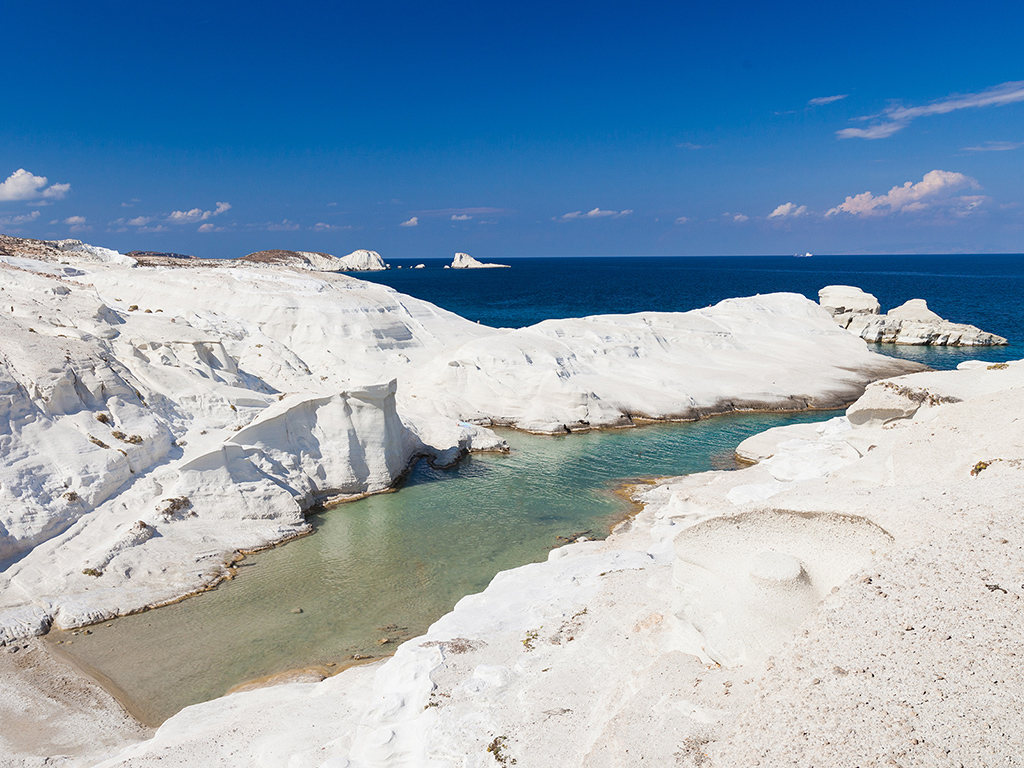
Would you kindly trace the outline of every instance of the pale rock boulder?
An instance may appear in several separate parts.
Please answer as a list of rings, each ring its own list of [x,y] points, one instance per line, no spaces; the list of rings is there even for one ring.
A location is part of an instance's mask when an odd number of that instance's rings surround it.
[[[884,314],[879,314],[879,304],[875,297],[851,286],[827,286],[819,291],[819,303],[832,314],[839,325],[869,342],[911,345],[972,346],[994,346],[1007,344],[1007,340],[997,335],[985,332],[974,326],[946,321],[928,308],[925,299],[912,299]]]
[[[456,253],[450,266],[452,269],[469,269],[492,268],[509,268],[510,265],[488,263],[484,263],[465,253]]]
[[[379,271],[387,269],[387,266],[379,253],[371,250],[360,249],[340,258],[338,270],[343,271]]]
[[[921,322],[926,323],[940,323],[945,321],[939,315],[928,308],[927,303],[924,299],[911,299],[898,307],[891,309],[886,313],[887,317],[900,320]]]
[[[820,289],[819,294],[819,304],[833,315],[858,314],[878,315],[880,311],[880,304],[874,296],[857,287],[841,285],[833,285]]]

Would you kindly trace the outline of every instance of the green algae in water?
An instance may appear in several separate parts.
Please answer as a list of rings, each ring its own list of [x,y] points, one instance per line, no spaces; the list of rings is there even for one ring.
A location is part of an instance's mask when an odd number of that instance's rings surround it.
[[[839,412],[728,415],[697,422],[595,432],[551,438],[504,430],[511,454],[474,454],[450,470],[434,470],[421,461],[400,490],[337,506],[312,518],[315,534],[244,559],[235,578],[212,591],[166,607],[94,626],[91,635],[76,635],[72,646],[60,646],[117,692],[136,717],[155,725],[188,705],[220,696],[239,683],[299,668],[344,664],[354,655],[385,655],[404,639],[421,634],[463,596],[483,590],[496,572],[543,559],[560,539],[589,529],[591,538],[603,538],[614,523],[630,511],[631,504],[613,491],[623,479],[671,476],[731,466],[735,446],[750,435],[780,424],[823,420]]]

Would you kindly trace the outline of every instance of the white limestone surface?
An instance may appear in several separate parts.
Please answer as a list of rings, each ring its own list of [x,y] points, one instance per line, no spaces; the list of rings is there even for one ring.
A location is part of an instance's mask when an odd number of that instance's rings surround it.
[[[339,259],[338,265],[336,269],[342,271],[380,271],[386,269],[387,267],[383,259],[379,253],[375,251],[363,249],[359,249]]]
[[[553,551],[547,561],[499,574],[482,594],[465,598],[422,637],[410,640],[373,672],[351,669],[317,685],[286,685],[190,707],[164,724],[153,739],[112,757],[101,766],[260,764],[260,754],[273,754],[274,764],[301,766],[457,766],[528,765],[591,766],[1017,765],[1024,746],[1018,715],[1024,698],[1024,593],[1024,524],[1018,510],[1024,475],[1024,361],[952,372],[918,374],[874,385],[849,414],[872,413],[871,390],[896,387],[908,404],[903,417],[831,420],[813,438],[800,429],[761,464],[736,472],[710,472],[672,480],[640,493],[646,509],[606,541],[578,543]],[[771,494],[734,493],[773,483]]]
[[[830,285],[819,290],[819,304],[833,315],[854,314],[863,314],[876,315],[880,313],[880,304],[874,296],[857,287],[842,285]]]
[[[71,265],[6,257],[0,268],[0,333],[4,339],[0,364],[0,561],[0,640],[44,631],[51,622],[74,626],[174,599],[223,578],[235,550],[261,547],[308,530],[302,513],[315,499],[379,491],[393,484],[417,453],[451,461],[461,450],[501,447],[502,442],[486,429],[421,425],[419,434],[447,439],[434,450],[407,428],[396,411],[393,371],[443,345],[438,336],[454,341],[487,331],[430,305],[339,275],[318,276],[274,266],[222,269],[127,268],[88,261]]]
[[[175,599],[223,579],[235,552],[264,546],[307,531],[303,514],[314,501],[380,491],[394,483],[417,454],[446,465],[468,450],[501,450],[505,444],[486,426],[506,424],[543,433],[632,424],[639,419],[691,418],[738,409],[831,407],[853,399],[870,379],[914,369],[916,365],[870,354],[863,343],[840,330],[814,303],[790,293],[728,301],[704,310],[550,321],[515,331],[486,328],[389,288],[273,260],[194,267],[136,267],[75,257],[49,243],[6,239],[4,248],[21,248],[38,258],[0,257],[0,330],[4,340],[0,379],[2,457],[0,474],[0,640],[45,631],[51,622],[72,627]]]
[[[452,269],[469,269],[492,268],[509,268],[509,265],[481,262],[468,254],[464,253],[456,253],[450,266]]]
[[[630,424],[643,419],[690,419],[734,410],[791,410],[840,407],[859,396],[865,375],[873,379],[920,368],[868,353],[863,343],[838,329],[827,313],[800,295],[781,293],[722,301],[714,306],[685,313],[643,313],[545,321],[536,325],[468,341],[421,366],[405,391],[422,399],[434,392],[445,392],[447,397],[435,399],[436,409],[447,417],[480,423],[507,425],[539,433],[556,433]]]
[[[984,331],[972,325],[949,322],[928,308],[925,299],[912,299],[884,314],[880,314],[880,306],[876,298],[858,288],[847,286],[827,286],[819,291],[819,304],[832,314],[839,325],[869,342],[910,345],[975,346],[995,346],[1008,344],[1005,338]]]

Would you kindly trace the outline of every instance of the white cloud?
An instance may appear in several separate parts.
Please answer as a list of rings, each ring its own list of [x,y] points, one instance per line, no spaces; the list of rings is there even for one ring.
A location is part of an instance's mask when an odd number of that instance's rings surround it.
[[[188,224],[206,220],[219,215],[231,209],[231,204],[224,202],[217,202],[214,210],[203,210],[199,208],[194,208],[187,211],[173,211],[168,215],[167,220],[169,223],[180,224]]]
[[[16,226],[22,224],[31,222],[40,217],[40,211],[36,210],[30,213],[3,217],[0,217],[0,226]]]
[[[741,213],[732,214],[732,220],[737,223],[742,223],[748,221],[749,217]],[[726,216],[731,215],[727,213]]]
[[[404,227],[414,227],[418,226],[419,220],[417,216],[414,216],[409,219],[405,221],[400,223],[399,226]]]
[[[352,225],[336,225],[322,222],[318,222],[311,229],[315,231],[353,230]]]
[[[140,216],[128,220],[124,223],[131,226],[144,226],[148,224],[152,221],[152,217]]]
[[[691,218],[684,216],[679,217],[675,219],[675,224],[685,224],[691,221]]]
[[[778,206],[767,218],[793,218],[803,216],[808,213],[807,206],[803,205],[799,206],[791,202],[787,202]]]
[[[63,219],[63,223],[69,226],[69,231],[73,233],[91,231],[93,227],[86,225],[86,217],[77,215]]]
[[[463,221],[472,220],[473,216],[466,214],[454,214],[450,217],[452,221]]]
[[[811,106],[817,106],[830,104],[847,98],[849,94],[842,94],[837,95],[822,97],[811,98],[807,103]]]
[[[155,226],[144,226],[139,228],[137,232],[144,233],[157,233],[169,231],[169,228],[160,223]]]
[[[595,208],[585,213],[580,211],[576,211],[564,214],[559,219],[565,221],[580,219],[617,218],[627,216],[633,213],[633,209],[626,209],[621,211],[607,210],[602,210],[599,208]]]
[[[707,148],[707,146],[693,143],[689,142],[684,142],[677,144],[677,147],[692,150],[697,150]]]
[[[204,211],[199,208],[195,208],[188,211],[174,211],[169,214],[168,220],[173,223],[192,223],[210,218],[213,215],[211,211]]]
[[[467,217],[495,215],[505,215],[513,212],[506,209],[487,207],[465,207],[461,208],[454,208],[423,210],[415,211],[416,217],[432,217],[449,218],[454,220],[464,220],[460,218],[458,219],[454,217]]]
[[[906,127],[916,118],[949,113],[957,110],[998,106],[1024,101],[1024,81],[1012,81],[995,86],[974,94],[954,95],[922,106],[912,107],[893,105],[877,115],[866,116],[858,119],[877,121],[866,128],[847,128],[836,132],[837,137],[842,139],[851,138],[878,139],[890,136]]]
[[[960,173],[937,170],[932,170],[924,175],[923,179],[915,184],[909,181],[900,186],[895,186],[885,195],[874,196],[870,191],[847,197],[844,203],[829,210],[825,216],[832,216],[842,213],[860,216],[882,216],[892,213],[921,211],[937,203],[947,203],[957,207],[964,198],[954,198],[950,196],[953,191],[964,188],[978,189],[980,185],[975,179]],[[974,205],[970,211],[978,206]]]
[[[0,184],[0,201],[54,200],[61,199],[70,191],[71,185],[66,183],[60,183],[47,186],[48,178],[41,176],[37,176],[22,168],[17,170]]]
[[[964,151],[974,152],[995,151],[1009,151],[1024,147],[1024,142],[994,141],[989,141],[985,144],[980,146],[965,147]]]
[[[270,231],[294,231],[300,229],[300,225],[293,221],[285,219],[278,223],[276,222],[264,225],[263,229]]]

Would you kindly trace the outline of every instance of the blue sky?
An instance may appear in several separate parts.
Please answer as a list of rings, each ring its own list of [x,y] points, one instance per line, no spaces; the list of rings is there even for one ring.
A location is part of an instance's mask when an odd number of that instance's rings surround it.
[[[458,249],[484,259],[552,255],[1024,252],[1024,5],[878,2],[761,4],[479,3],[73,3],[39,1],[5,7],[4,67],[0,127],[0,232],[43,238],[76,237],[120,250],[160,250],[229,258],[267,247],[347,253],[369,247],[389,258],[449,257]]]

